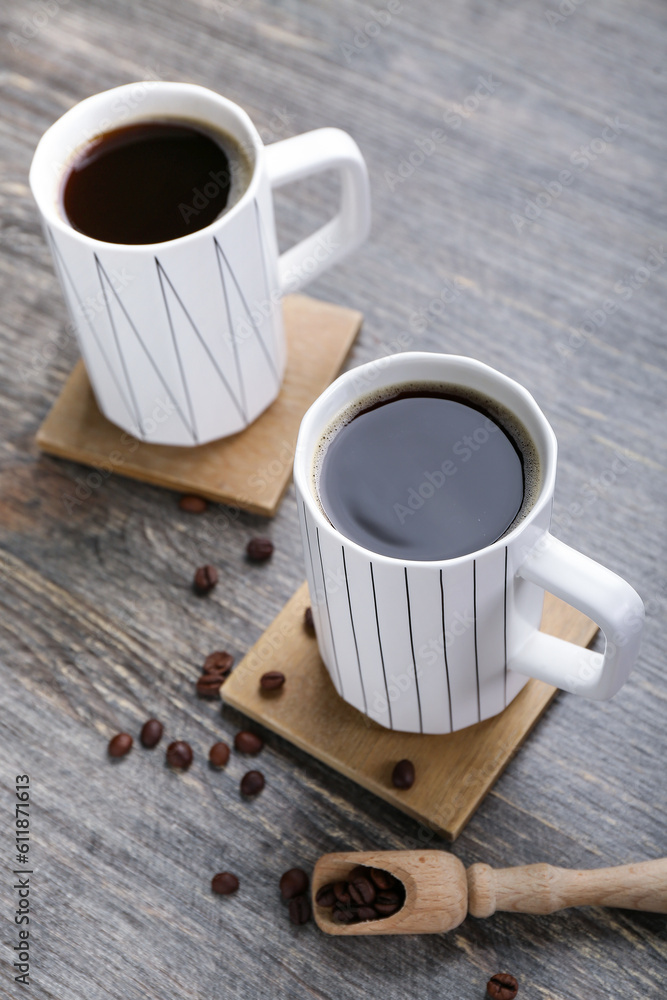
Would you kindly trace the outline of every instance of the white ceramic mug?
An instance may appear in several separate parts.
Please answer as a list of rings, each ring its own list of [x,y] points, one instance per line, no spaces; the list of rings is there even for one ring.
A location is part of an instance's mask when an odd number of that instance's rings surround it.
[[[479,362],[465,357],[417,352],[397,355],[353,369],[336,380],[316,401],[303,418],[297,444],[294,471],[306,569],[320,653],[338,694],[382,726],[409,732],[448,733],[489,718],[502,710],[532,677],[592,699],[608,699],[625,683],[637,655],[644,610],[638,594],[619,576],[549,534],[556,471],[557,443],[552,428],[528,391],[514,381]],[[407,561],[375,553],[345,537],[329,523],[318,502],[313,479],[314,454],[325,430],[340,413],[369,392],[407,382],[440,382],[474,389],[509,409],[530,434],[539,454],[541,483],[536,502],[520,522],[492,545],[464,556],[442,561]],[[582,611],[599,624],[607,640],[604,655],[539,632],[545,589]]]
[[[122,86],[86,99],[67,112],[40,139],[29,176],[84,361],[100,408],[111,421],[140,439],[162,444],[196,445],[238,432],[252,422],[278,395],[285,366],[285,344],[280,298],[322,273],[365,239],[370,226],[370,198],[366,167],[358,146],[347,133],[329,127],[264,146],[248,115],[234,103],[202,87],[180,83],[152,82]],[[157,117],[198,121],[233,136],[250,160],[251,180],[240,200],[208,226],[178,239],[151,245],[118,245],[95,240],[71,228],[60,206],[60,191],[69,163],[92,138],[112,129]],[[337,216],[313,234],[279,256],[274,221],[272,189],[328,168],[337,168],[341,179],[341,201]]]

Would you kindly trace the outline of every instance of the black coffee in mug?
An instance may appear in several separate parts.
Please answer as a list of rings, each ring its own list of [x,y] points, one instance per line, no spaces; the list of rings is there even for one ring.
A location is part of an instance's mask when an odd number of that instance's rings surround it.
[[[473,391],[453,386],[421,384],[396,386],[359,401],[335,421],[322,438],[315,461],[314,474],[316,492],[325,515],[340,533],[369,550],[391,557],[410,560],[443,560],[471,553],[494,542],[525,516],[539,493],[540,475],[536,448],[526,431],[508,410]]]
[[[232,137],[194,122],[173,119],[139,122],[98,135],[80,152],[71,165],[62,185],[62,210],[73,228],[92,238],[116,244],[151,244],[175,239],[204,228],[238,200],[248,186],[252,170],[246,154]]]

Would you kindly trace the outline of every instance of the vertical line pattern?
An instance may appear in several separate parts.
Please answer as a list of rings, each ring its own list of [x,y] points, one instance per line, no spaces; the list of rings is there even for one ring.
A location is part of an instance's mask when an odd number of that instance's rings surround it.
[[[221,281],[229,330],[232,342],[232,348],[234,356],[238,382],[241,395],[241,401],[243,413],[243,419],[247,424],[247,401],[244,382],[238,352],[238,347],[230,309],[226,283],[225,281],[221,258],[221,249],[216,238],[214,236],[214,243],[216,250],[216,260]]]
[[[358,670],[361,687],[364,706],[364,711],[367,715],[367,702],[361,667],[357,640],[352,608],[346,563],[345,550],[344,545],[341,545],[343,564],[346,586],[350,619],[354,642]]]
[[[444,593],[443,572],[441,568],[440,573],[440,586],[441,596],[442,618],[443,648],[447,687],[449,707],[450,731],[454,732],[453,721],[453,717],[451,691],[448,664],[446,635],[445,612],[445,602]]]
[[[323,587],[328,621],[331,638],[335,666],[339,684],[339,694],[344,698],[344,691],[336,650],[332,624],[327,591],[319,534],[319,529],[316,525],[316,538],[318,547],[319,557],[322,574]]]
[[[265,256],[265,249],[268,245],[259,209],[257,198],[253,198],[255,210],[255,214],[262,269],[266,291],[266,298],[271,308],[271,316],[275,314],[276,305],[272,297]],[[278,357],[278,347],[276,342],[275,329],[272,325],[272,333],[274,341],[274,349],[276,352],[276,360]]]
[[[375,613],[378,641],[386,695],[389,717],[389,728],[393,729],[393,720],[387,682],[384,658],[380,630],[375,587],[374,578],[373,565],[370,561],[370,569],[373,597]]]
[[[159,282],[172,339],[173,344],[177,359],[181,380],[185,394],[189,413],[192,424],[195,440],[198,444],[198,438],[195,418],[188,386],[187,383],[171,315],[167,300],[162,278],[162,269],[157,257],[154,258],[156,264]]]
[[[478,650],[477,637],[477,604],[476,581],[476,558],[473,561],[473,615],[474,637],[475,666],[477,693],[478,721],[481,721],[481,707],[479,677]]]
[[[404,567],[405,578],[406,598],[407,607],[410,642],[416,688],[420,733],[423,733],[423,726],[421,702],[419,685],[414,647],[412,622],[411,617],[411,610],[408,579],[408,572],[407,567]]]
[[[506,545],[505,550],[504,577],[504,609],[503,630],[504,652],[504,705],[507,706],[507,617],[507,581],[508,559],[508,548]]]

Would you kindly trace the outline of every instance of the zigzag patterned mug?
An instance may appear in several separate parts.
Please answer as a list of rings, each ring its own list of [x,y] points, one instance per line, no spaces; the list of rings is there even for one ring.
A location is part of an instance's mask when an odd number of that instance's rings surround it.
[[[609,699],[625,682],[637,656],[644,614],[643,604],[634,589],[616,574],[552,536],[549,531],[555,483],[557,448],[555,434],[530,393],[516,382],[474,359],[442,354],[410,352],[363,365],[341,376],[319,397],[303,418],[296,448],[294,473],[307,576],[320,653],[339,695],[379,724],[396,730],[436,734],[458,730],[499,713],[533,677],[591,699]],[[539,457],[540,481],[534,502],[523,518],[496,541],[470,554],[438,561],[405,560],[373,552],[348,538],[330,523],[318,498],[314,467],[324,435],[328,438],[339,417],[366,396],[377,399],[384,388],[423,383],[470,389],[508,410],[531,437]],[[545,589],[584,612],[599,624],[607,640],[604,655],[539,632]]]
[[[286,350],[281,307],[281,295],[294,291],[332,265],[364,240],[370,227],[370,199],[366,165],[354,140],[340,129],[324,128],[265,146],[247,114],[234,103],[202,87],[183,83],[149,82],[119,87],[86,99],[67,112],[44,135],[36,148],[29,179],[78,341],[99,406],[108,419],[139,439],[162,444],[193,446],[236,433],[252,422],[278,396],[284,371]],[[71,227],[61,207],[61,189],[67,169],[79,151],[95,137],[120,126],[167,118],[200,122],[229,135],[242,147],[252,166],[249,184],[240,199],[207,227],[161,244],[123,245],[97,241]],[[342,183],[339,213],[316,232],[279,256],[274,220],[273,189],[328,168],[337,168]]]

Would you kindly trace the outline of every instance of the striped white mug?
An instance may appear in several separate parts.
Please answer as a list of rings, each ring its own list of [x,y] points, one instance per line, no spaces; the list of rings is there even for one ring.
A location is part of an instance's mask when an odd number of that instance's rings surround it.
[[[336,380],[309,409],[302,421],[296,451],[294,472],[306,569],[320,653],[339,695],[379,724],[396,730],[436,734],[458,730],[498,714],[533,677],[591,699],[609,699],[625,682],[637,656],[644,611],[639,595],[619,576],[549,534],[556,471],[557,443],[552,428],[528,391],[510,378],[475,360],[450,354],[403,353],[353,369]],[[540,487],[535,501],[522,520],[496,542],[467,555],[440,561],[409,561],[375,553],[347,538],[331,525],[318,501],[314,472],[314,458],[323,436],[341,414],[366,394],[405,383],[422,382],[473,389],[508,409],[530,434],[540,460]],[[605,653],[596,653],[539,631],[545,589],[582,611],[599,624],[606,638]]]
[[[366,238],[370,223],[370,198],[366,167],[358,146],[347,133],[329,127],[264,146],[248,115],[234,103],[203,87],[182,83],[150,82],[124,85],[86,99],[68,111],[40,139],[31,166],[30,181],[77,339],[101,411],[114,423],[141,440],[170,445],[197,445],[244,430],[277,396],[281,386],[286,353],[281,306],[282,294],[295,291],[335,263]],[[95,137],[118,127],[159,119],[192,120],[233,137],[250,161],[249,183],[238,200],[208,226],[174,240],[155,244],[124,245],[98,241],[72,228],[61,206],[62,183],[73,158]],[[273,189],[330,167],[338,170],[341,181],[340,209],[331,221],[279,256],[273,210]],[[213,192],[207,185],[192,192],[192,215]]]

